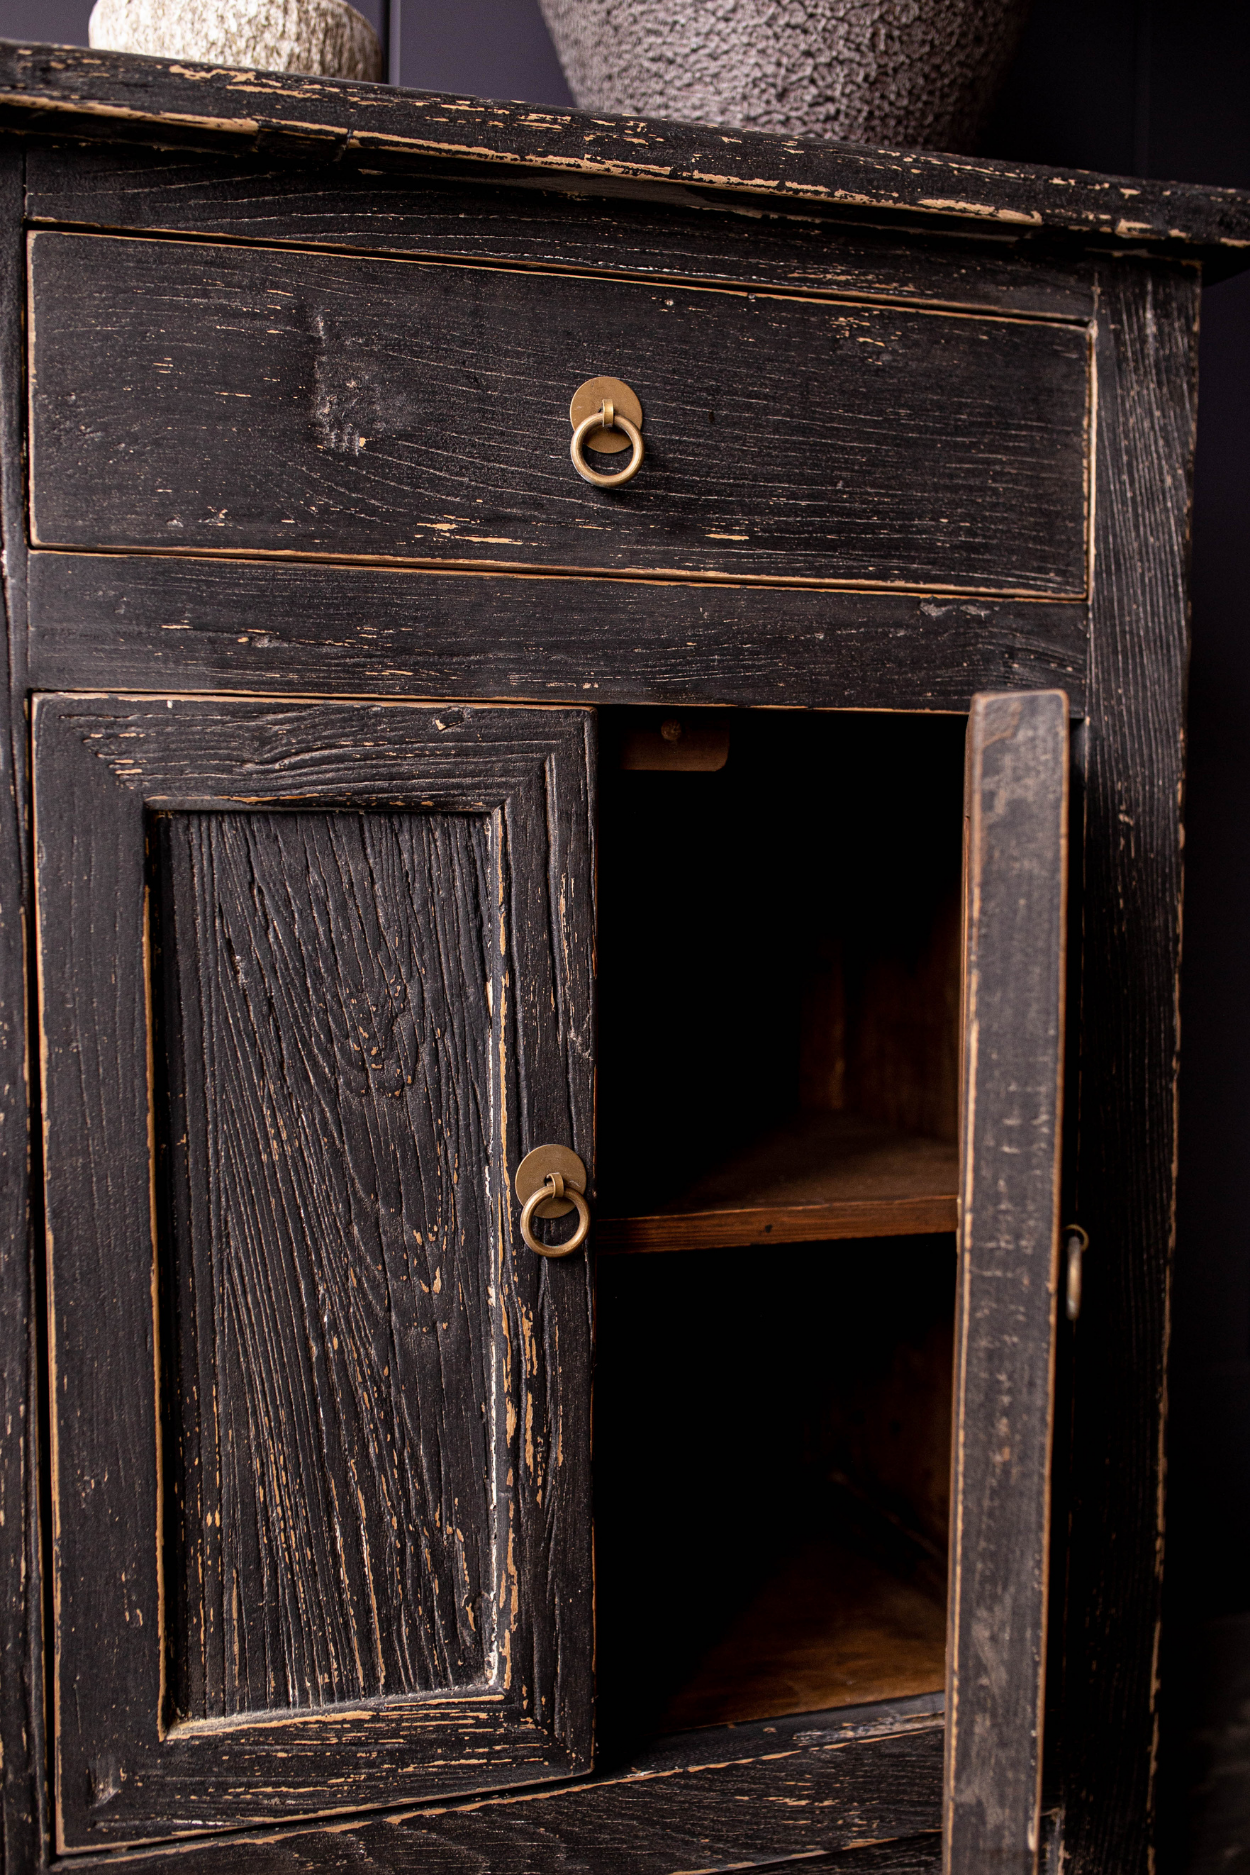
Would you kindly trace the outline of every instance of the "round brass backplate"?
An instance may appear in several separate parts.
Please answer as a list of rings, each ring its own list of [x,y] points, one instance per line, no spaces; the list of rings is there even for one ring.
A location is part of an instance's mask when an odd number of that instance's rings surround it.
[[[637,427],[642,428],[643,416],[641,404],[632,390],[621,381],[611,377],[597,377],[582,384],[573,395],[569,408],[570,421],[574,429],[597,411],[606,400],[612,401],[619,412]],[[587,436],[584,447],[600,453],[618,453],[631,447],[630,437],[618,430],[605,431],[601,429]]]
[[[549,1174],[559,1173],[567,1186],[584,1194],[586,1185],[586,1173],[583,1161],[572,1150],[556,1145],[545,1145],[534,1149],[523,1158],[515,1173],[514,1186],[517,1199],[522,1205],[545,1184]],[[554,1218],[566,1215],[575,1208],[571,1201],[554,1198],[535,1206],[535,1215],[541,1218]]]

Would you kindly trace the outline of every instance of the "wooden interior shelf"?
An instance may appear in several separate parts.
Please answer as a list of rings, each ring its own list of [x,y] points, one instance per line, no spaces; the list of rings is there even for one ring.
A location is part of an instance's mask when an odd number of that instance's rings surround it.
[[[651,1212],[603,1217],[596,1223],[594,1242],[599,1252],[649,1252],[954,1231],[959,1153],[954,1143],[904,1133],[846,1111],[804,1111],[699,1179],[677,1197]]]
[[[816,1537],[804,1543],[786,1567],[765,1584],[670,1702],[661,1723],[671,1730],[732,1723],[940,1691],[945,1683],[945,1610],[938,1600],[832,1537]]]

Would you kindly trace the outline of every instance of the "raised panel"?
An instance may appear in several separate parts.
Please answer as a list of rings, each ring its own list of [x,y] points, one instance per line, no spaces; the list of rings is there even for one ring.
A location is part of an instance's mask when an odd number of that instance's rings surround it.
[[[165,1551],[174,1622],[173,1709],[182,1720],[291,1709],[485,1683],[494,1671],[491,1388],[487,1168],[491,1154],[489,829],[480,815],[195,813],[157,817],[169,1096],[170,1269],[178,1364],[171,1385],[172,1530]]]
[[[33,532],[39,545],[318,554],[493,566],[541,566],[1071,596],[1085,593],[1088,331],[1068,324],[546,273],[40,231],[31,237],[31,481]],[[635,480],[619,491],[589,488],[569,461],[571,393],[607,368],[630,384],[644,406],[647,459]]]

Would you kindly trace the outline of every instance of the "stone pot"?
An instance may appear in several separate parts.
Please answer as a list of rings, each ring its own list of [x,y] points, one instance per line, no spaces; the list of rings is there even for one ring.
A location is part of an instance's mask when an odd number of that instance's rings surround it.
[[[1015,48],[1032,0],[539,0],[571,88],[580,108],[617,114],[658,117],[888,146],[969,150]]]
[[[370,23],[345,0],[96,0],[89,22],[90,46],[231,66],[379,81],[383,77],[381,44]]]

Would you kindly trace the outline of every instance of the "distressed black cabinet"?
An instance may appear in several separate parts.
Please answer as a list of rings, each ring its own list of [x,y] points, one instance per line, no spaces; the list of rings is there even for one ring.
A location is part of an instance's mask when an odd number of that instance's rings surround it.
[[[1237,195],[569,116],[102,55],[0,46],[0,422],[12,805],[2,849],[3,1188],[3,1866],[527,1871],[651,1875],[720,1867],[887,1869],[1145,1871],[1151,1854],[1163,1369],[1171,1227],[1186,536],[1198,282],[1242,264],[1250,205]],[[647,459],[627,488],[589,488],[569,460],[571,392],[611,372],[641,399]],[[515,1173],[545,1143],[580,1155],[593,1219],[589,1251],[547,1257],[524,1242]]]

